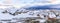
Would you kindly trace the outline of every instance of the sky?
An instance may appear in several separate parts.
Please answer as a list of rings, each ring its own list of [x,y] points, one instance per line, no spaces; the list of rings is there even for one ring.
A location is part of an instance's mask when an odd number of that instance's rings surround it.
[[[60,1],[59,3],[60,0],[4,0],[0,0],[0,8],[5,8],[10,7],[14,7],[18,8],[26,6],[38,5],[44,5],[55,4],[60,4]]]

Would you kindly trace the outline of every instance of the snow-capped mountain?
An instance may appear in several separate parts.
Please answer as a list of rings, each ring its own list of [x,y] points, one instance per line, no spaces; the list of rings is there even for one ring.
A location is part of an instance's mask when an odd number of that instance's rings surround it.
[[[12,21],[15,21],[15,22],[18,21],[18,18],[19,20],[22,18],[27,20],[26,18],[37,19],[32,17],[38,17],[38,19],[40,19],[41,20],[41,23],[43,21],[45,22],[45,20],[49,20],[47,19],[49,17],[49,18],[57,18],[58,19],[59,18],[59,15],[58,14],[60,13],[60,10],[57,10],[60,9],[60,8],[49,8],[53,6],[32,6],[32,7],[28,7],[28,8],[14,8],[13,6],[12,8],[0,9],[0,20],[2,20],[2,19],[11,19]],[[15,18],[15,20],[12,19]],[[44,20],[44,19],[46,19]],[[58,16],[57,15],[58,15]],[[20,19],[19,18],[20,18]],[[23,21],[23,20],[22,21]]]
[[[47,9],[53,9],[53,8],[50,8],[51,6],[33,6],[28,8],[20,8],[19,10],[18,8],[8,8],[6,10],[0,10],[0,12],[4,15],[5,14],[6,15],[6,14],[10,14],[10,16],[20,16],[20,15],[24,15],[25,16],[25,15],[32,16],[35,14],[35,15],[41,13],[41,14],[45,13],[43,12],[43,13],[41,12],[41,8],[42,10],[44,9],[45,10],[46,9],[47,10]],[[54,8],[55,9],[55,8]],[[47,11],[46,12],[47,12]],[[8,16],[9,16],[9,15]]]

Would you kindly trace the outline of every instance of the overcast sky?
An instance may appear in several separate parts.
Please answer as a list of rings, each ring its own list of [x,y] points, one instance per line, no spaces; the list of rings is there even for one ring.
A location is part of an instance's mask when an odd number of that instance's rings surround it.
[[[43,5],[52,4],[56,4],[60,3],[59,1],[60,1],[60,0],[55,0],[52,2],[52,0],[0,0],[0,8],[4,8],[8,7],[6,5],[17,7],[17,8],[25,6],[36,5]],[[3,6],[4,6],[5,7],[3,7]]]

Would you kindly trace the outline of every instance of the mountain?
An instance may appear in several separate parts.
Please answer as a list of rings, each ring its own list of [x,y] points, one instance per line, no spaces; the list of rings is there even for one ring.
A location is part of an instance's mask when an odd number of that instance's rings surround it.
[[[32,6],[25,9],[30,10],[38,10],[43,9],[41,10],[49,9],[49,10],[53,9],[60,10],[60,6],[59,8],[60,5],[46,5],[42,6]]]

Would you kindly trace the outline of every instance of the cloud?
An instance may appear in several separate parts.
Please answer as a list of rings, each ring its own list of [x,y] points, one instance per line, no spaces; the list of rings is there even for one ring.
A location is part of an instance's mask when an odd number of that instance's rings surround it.
[[[45,5],[56,4],[54,3],[41,3],[43,0],[42,1],[38,0],[0,0],[0,4],[5,5],[11,5],[18,8],[19,6],[20,8],[28,5],[30,6],[31,5]],[[59,1],[55,2],[58,3],[58,2]],[[49,1],[50,0],[48,0],[48,1]]]

